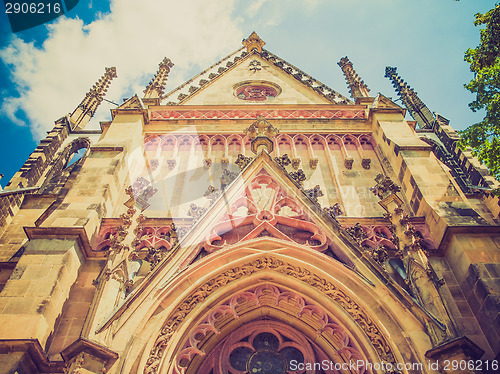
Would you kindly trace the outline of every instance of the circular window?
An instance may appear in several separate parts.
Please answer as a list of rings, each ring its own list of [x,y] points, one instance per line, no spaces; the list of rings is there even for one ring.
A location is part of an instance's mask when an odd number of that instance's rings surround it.
[[[281,88],[278,86],[270,82],[256,81],[250,81],[248,82],[244,82],[239,84],[234,87],[234,95],[238,98],[242,100],[259,102],[269,100],[274,98],[281,93]]]

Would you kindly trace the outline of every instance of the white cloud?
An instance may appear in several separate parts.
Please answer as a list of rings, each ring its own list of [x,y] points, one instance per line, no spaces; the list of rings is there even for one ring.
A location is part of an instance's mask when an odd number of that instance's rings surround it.
[[[245,37],[239,27],[239,19],[233,16],[233,0],[208,1],[204,0],[177,1],[151,0],[138,2],[134,0],[112,0],[110,13],[103,15],[86,27],[81,20],[62,18],[50,26],[50,35],[39,49],[31,43],[27,43],[14,36],[10,44],[0,52],[0,57],[9,66],[12,73],[11,79],[18,87],[19,97],[2,100],[1,111],[18,124],[22,124],[15,114],[19,111],[24,111],[36,138],[45,137],[45,132],[53,127],[53,121],[73,110],[83,98],[85,94],[104,72],[104,67],[117,66],[118,77],[112,83],[106,98],[119,102],[124,95],[141,91],[157,70],[158,64],[165,55],[175,63],[168,86],[172,88],[174,83],[182,83],[193,68],[202,69],[213,62],[218,56],[225,55],[240,47],[238,41]],[[109,107],[98,111],[94,121],[109,118]]]
[[[265,3],[269,1],[270,0],[256,0],[252,2],[251,2],[247,9],[247,15],[250,17],[254,17],[259,11],[264,4]]]

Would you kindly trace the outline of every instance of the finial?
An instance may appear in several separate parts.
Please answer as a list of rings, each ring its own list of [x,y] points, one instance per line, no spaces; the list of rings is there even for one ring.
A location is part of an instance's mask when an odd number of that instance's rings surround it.
[[[274,147],[274,143],[272,139],[279,133],[279,130],[274,127],[262,116],[258,116],[255,121],[245,132],[251,141],[251,150],[256,154],[260,153],[265,149],[269,153],[273,152]]]
[[[162,98],[164,91],[165,84],[170,70],[174,65],[171,60],[165,57],[159,65],[158,71],[154,77],[148,85],[144,91],[144,98]]]
[[[350,93],[352,98],[363,97],[369,97],[369,90],[365,83],[360,78],[353,68],[353,66],[347,56],[341,59],[338,63],[342,70],[344,74],[347,83],[350,89]]]
[[[88,123],[103,100],[112,79],[117,77],[116,69],[114,66],[109,68],[105,68],[105,73],[92,88],[71,115],[70,120],[73,129],[77,127],[82,128]]]
[[[420,128],[425,129],[429,129],[433,127],[434,121],[435,119],[433,115],[426,105],[421,101],[417,94],[397,73],[397,67],[386,67],[385,72],[385,77],[391,80],[394,88],[412,117],[416,120]]]
[[[262,51],[262,47],[266,44],[256,33],[257,32],[252,32],[252,33],[248,38],[243,40],[242,43],[247,49],[248,54],[249,53],[255,50],[259,53],[263,52]]]
[[[385,70],[385,76],[383,77],[390,78],[391,78],[395,75],[397,75],[397,68],[395,67],[391,67],[387,66]]]

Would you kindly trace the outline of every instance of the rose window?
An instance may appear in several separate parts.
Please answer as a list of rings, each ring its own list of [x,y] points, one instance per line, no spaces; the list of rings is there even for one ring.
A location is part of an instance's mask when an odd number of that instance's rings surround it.
[[[235,87],[234,95],[238,98],[242,100],[251,101],[264,101],[272,99],[279,95],[281,91],[280,87],[276,85],[269,82],[247,82],[240,84]]]

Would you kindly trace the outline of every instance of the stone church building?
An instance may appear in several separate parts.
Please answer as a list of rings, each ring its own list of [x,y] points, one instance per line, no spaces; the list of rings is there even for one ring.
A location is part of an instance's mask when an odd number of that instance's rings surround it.
[[[166,57],[144,92],[130,98],[111,111],[112,121],[101,123],[100,131],[85,128],[118,72],[109,67],[73,112],[57,120],[54,127],[0,194],[0,373],[282,374],[287,373],[325,374],[497,373],[500,348],[500,200],[490,192],[499,186],[483,165],[456,146],[458,137],[446,118],[432,113],[391,66],[385,70],[401,99],[401,107],[382,94],[372,95],[347,56],[338,62],[351,93],[349,99],[263,47],[266,43],[254,32],[239,49],[167,94],[163,89],[174,64]],[[415,121],[404,119],[408,111]]]

